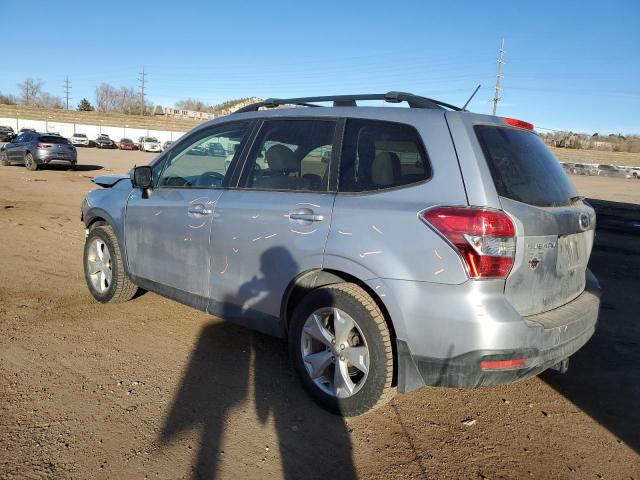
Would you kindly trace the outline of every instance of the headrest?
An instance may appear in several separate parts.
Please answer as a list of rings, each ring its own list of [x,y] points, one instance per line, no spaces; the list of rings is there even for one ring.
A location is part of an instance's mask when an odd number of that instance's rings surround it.
[[[265,158],[271,170],[276,171],[297,171],[300,169],[300,165],[295,156],[294,152],[284,145],[280,144],[275,144],[266,151]]]
[[[393,186],[396,182],[396,174],[400,168],[399,159],[396,154],[389,152],[380,152],[375,157],[371,167],[371,180],[374,185],[381,186]]]

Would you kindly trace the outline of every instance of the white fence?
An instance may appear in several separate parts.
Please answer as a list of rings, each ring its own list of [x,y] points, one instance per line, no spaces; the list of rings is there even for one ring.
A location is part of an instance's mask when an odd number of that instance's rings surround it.
[[[155,137],[161,142],[178,139],[187,132],[167,131],[148,129],[94,125],[71,123],[53,122],[45,120],[34,120],[11,118],[4,118],[0,117],[0,125],[11,126],[16,133],[22,128],[32,128],[39,132],[53,132],[57,133],[69,139],[74,133],[81,133],[86,135],[91,140],[95,140],[99,134],[107,134],[111,139],[118,141],[122,138],[129,138],[136,142],[140,136],[148,136]]]

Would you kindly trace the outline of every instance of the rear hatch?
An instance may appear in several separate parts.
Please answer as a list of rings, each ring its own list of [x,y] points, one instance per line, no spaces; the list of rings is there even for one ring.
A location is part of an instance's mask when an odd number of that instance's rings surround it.
[[[558,161],[535,133],[527,129],[485,124],[473,126],[481,146],[503,210],[511,216],[516,226],[516,256],[513,267],[505,282],[505,294],[508,300],[521,315],[532,315],[556,308],[572,300],[581,294],[585,287],[585,274],[594,239],[595,212],[577,193]]]

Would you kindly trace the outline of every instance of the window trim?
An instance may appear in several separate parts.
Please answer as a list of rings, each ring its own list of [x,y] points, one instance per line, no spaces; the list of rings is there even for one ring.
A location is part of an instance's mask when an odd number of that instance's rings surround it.
[[[246,156],[246,145],[251,142],[255,127],[255,121],[250,119],[242,120],[239,119],[208,126],[190,133],[177,140],[166,153],[160,156],[157,161],[152,163],[151,167],[158,163],[163,164],[152,189],[186,189],[209,190],[227,190],[232,188],[235,171],[235,165],[243,161],[243,156]],[[179,154],[183,152],[185,148],[207,137],[212,135],[212,132],[219,128],[227,128],[232,127],[236,124],[247,124],[244,140],[240,143],[241,147],[239,153],[233,158],[229,167],[231,174],[228,181],[224,182],[222,186],[218,187],[169,186],[159,185],[158,183],[165,171],[167,167],[168,162]]]
[[[242,191],[299,193],[310,194],[332,194],[337,193],[329,188],[332,183],[332,165],[339,156],[336,147],[336,140],[343,134],[340,130],[342,118],[338,117],[288,116],[280,117],[267,117],[259,118],[254,130],[250,146],[248,146],[246,154],[243,159],[242,168],[240,169],[235,188]],[[257,141],[266,123],[279,121],[301,121],[332,122],[334,125],[334,131],[332,139],[332,155],[327,168],[329,169],[328,182],[324,185],[322,190],[301,190],[279,189],[263,189],[241,186],[241,182],[246,182],[249,172],[248,164],[256,151],[258,147]]]
[[[339,195],[349,196],[362,195],[368,195],[393,191],[408,188],[410,188],[430,182],[434,176],[434,169],[427,149],[423,138],[418,129],[415,125],[409,123],[376,119],[357,117],[346,117],[344,125],[343,136],[341,142],[340,160],[337,171],[338,171],[336,182],[336,193]],[[356,121],[366,121],[374,123],[382,123],[396,125],[411,128],[414,132],[418,141],[418,147],[424,155],[425,161],[429,167],[429,175],[424,179],[416,182],[378,189],[356,192],[340,191],[340,173],[344,156],[344,145],[346,138],[347,129],[349,120]]]

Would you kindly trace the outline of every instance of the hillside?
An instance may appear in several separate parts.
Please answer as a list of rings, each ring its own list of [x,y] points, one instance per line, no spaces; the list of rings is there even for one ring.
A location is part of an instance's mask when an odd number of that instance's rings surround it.
[[[640,153],[615,152],[594,150],[562,148],[550,147],[551,150],[561,162],[600,164],[605,164],[631,166],[640,166]]]
[[[92,111],[82,111],[59,109],[48,109],[15,105],[8,105],[0,104],[0,118],[17,118],[27,120],[47,120],[52,123],[72,123],[133,128],[143,128],[156,130],[179,131],[188,131],[202,122],[201,120],[159,116],[151,116],[129,115],[118,113],[108,113]],[[231,100],[212,107],[216,115],[227,115],[247,105],[261,100],[255,96],[243,99]]]

